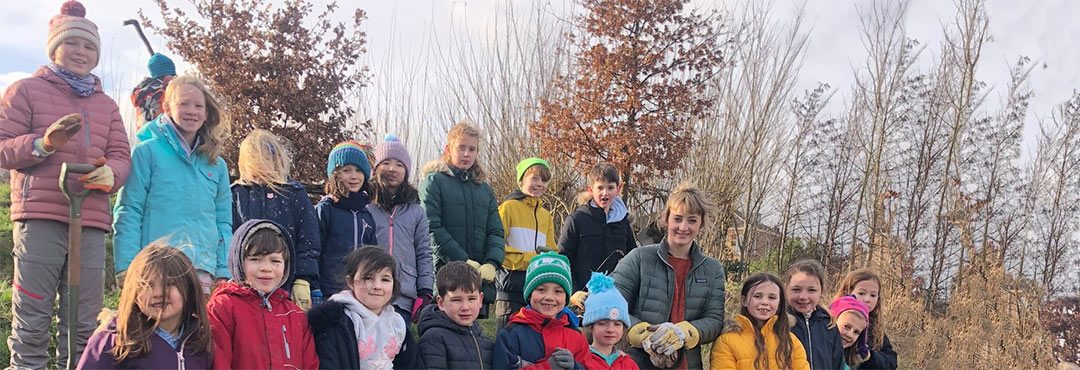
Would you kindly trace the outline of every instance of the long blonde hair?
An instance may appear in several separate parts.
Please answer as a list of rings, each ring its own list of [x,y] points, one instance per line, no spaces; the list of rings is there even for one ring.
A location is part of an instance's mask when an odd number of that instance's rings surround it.
[[[224,143],[230,133],[231,125],[223,111],[220,103],[207,85],[200,78],[190,75],[176,76],[166,88],[163,100],[163,106],[166,106],[177,97],[179,86],[184,85],[189,85],[198,89],[203,93],[205,101],[206,119],[196,134],[201,140],[201,144],[193,150],[197,153],[204,155],[210,164],[214,164],[222,154]]]
[[[468,119],[463,119],[452,126],[447,135],[447,141],[441,159],[444,162],[450,167],[452,167],[452,160],[450,152],[452,146],[456,141],[465,136],[474,137],[478,139],[478,141],[482,139],[482,131]],[[467,171],[471,173],[471,177],[478,182],[484,182],[486,174],[480,161],[478,155],[472,166]]]
[[[863,281],[873,281],[877,283],[879,288],[877,303],[869,315],[868,324],[867,328],[870,332],[869,345],[875,350],[880,350],[884,340],[885,332],[884,328],[885,316],[882,312],[882,307],[884,303],[884,295],[883,288],[879,275],[874,271],[868,268],[861,268],[850,272],[839,282],[834,299],[847,295],[853,294],[855,285]]]
[[[148,355],[151,351],[151,337],[158,325],[157,318],[144,315],[138,306],[138,296],[145,289],[149,289],[154,281],[161,282],[160,286],[163,292],[174,285],[184,298],[181,314],[181,322],[188,322],[182,335],[188,335],[186,346],[198,352],[210,353],[212,349],[211,336],[202,289],[191,262],[183,252],[168,245],[162,238],[147,246],[137,254],[128,269],[119,299],[115,339],[112,353],[117,362]]]
[[[238,165],[239,176],[238,183],[246,185],[266,185],[277,191],[280,186],[286,184],[289,180],[289,175],[291,171],[291,152],[282,142],[279,137],[264,129],[255,129],[242,141],[239,148]]]

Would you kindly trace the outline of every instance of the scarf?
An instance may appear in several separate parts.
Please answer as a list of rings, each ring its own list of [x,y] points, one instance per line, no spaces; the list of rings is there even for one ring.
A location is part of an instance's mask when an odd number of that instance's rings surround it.
[[[369,196],[364,192],[349,192],[346,197],[338,200],[334,205],[340,208],[350,211],[357,211],[365,209],[370,200]]]
[[[403,318],[390,306],[385,307],[380,314],[376,315],[357,300],[353,295],[352,291],[347,289],[333,295],[328,300],[334,302],[342,303],[345,308],[344,312],[352,323],[358,346],[361,368],[366,369],[388,370],[393,368],[393,359],[402,349],[402,342],[406,334],[406,327]]]
[[[91,96],[96,90],[97,77],[92,74],[88,74],[84,76],[80,76],[64,68],[57,64],[53,63],[46,66],[58,76],[70,85],[73,91],[77,96],[85,98]]]

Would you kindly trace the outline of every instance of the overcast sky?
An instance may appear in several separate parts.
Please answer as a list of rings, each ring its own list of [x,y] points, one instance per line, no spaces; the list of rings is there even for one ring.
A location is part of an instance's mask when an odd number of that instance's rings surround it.
[[[1032,1],[990,0],[988,4],[993,42],[986,45],[978,77],[995,87],[987,104],[996,108],[1008,79],[1008,66],[1023,54],[1039,64],[1032,74],[1031,86],[1035,93],[1025,140],[1029,142],[1036,117],[1046,117],[1053,106],[1067,99],[1080,85],[1080,24],[1080,0],[1036,0]],[[435,42],[451,36],[466,36],[478,39],[491,36],[495,19],[510,5],[519,8],[543,6],[562,13],[571,2],[566,0],[401,0],[349,0],[338,3],[367,10],[369,19],[367,23],[369,61],[384,61],[390,56],[413,61]],[[815,0],[806,2],[807,21],[812,30],[799,80],[799,89],[813,88],[819,80],[838,88],[837,100],[847,100],[854,73],[861,66],[866,55],[861,41],[857,6],[865,6],[870,0]],[[148,54],[131,27],[122,26],[123,19],[136,18],[140,6],[151,15],[157,14],[150,0],[84,0],[88,17],[99,26],[103,47],[100,66],[93,72],[102,78],[105,90],[127,109],[131,109],[127,94],[134,84],[145,77]],[[46,61],[44,43],[49,18],[58,13],[61,0],[26,1],[4,0],[0,2],[0,47],[0,89],[32,72]],[[909,35],[927,45],[928,57],[937,52],[943,31],[954,15],[954,3],[943,0],[916,0],[911,2],[906,24]],[[782,21],[803,1],[777,0],[774,4],[775,18]],[[710,2],[697,0],[696,4],[708,7],[726,7],[739,1]],[[162,39],[150,34],[149,38],[156,49],[172,56],[164,47]],[[370,63],[374,74],[392,74],[375,67],[384,63]],[[190,67],[185,62],[177,61],[181,72]],[[344,17],[352,12],[346,9],[338,11]],[[315,0],[319,5],[327,1]]]

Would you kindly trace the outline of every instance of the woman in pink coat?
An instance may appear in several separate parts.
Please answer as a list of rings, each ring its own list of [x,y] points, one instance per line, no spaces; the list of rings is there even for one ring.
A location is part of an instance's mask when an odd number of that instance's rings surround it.
[[[54,316],[53,301],[59,295],[58,359],[62,360],[73,350],[77,359],[95,327],[95,318],[102,305],[105,252],[105,234],[110,231],[111,218],[108,206],[108,194],[123,185],[130,168],[130,147],[117,104],[102,91],[100,79],[90,73],[99,63],[100,41],[96,25],[84,17],[86,11],[82,4],[73,0],[62,4],[61,13],[50,20],[46,48],[50,64],[40,67],[32,76],[16,82],[7,88],[0,99],[0,167],[10,171],[13,232],[14,269],[12,306],[13,318],[9,342],[11,353],[10,366],[17,368],[43,368],[48,365],[49,327]],[[63,162],[98,164],[97,170],[78,178],[85,188],[96,190],[84,201],[81,264],[81,286],[78,302],[66,302],[66,262],[68,247],[68,201],[59,189],[59,171]],[[67,349],[68,325],[78,325],[77,348]],[[69,323],[62,313],[73,303],[79,306],[78,323]]]

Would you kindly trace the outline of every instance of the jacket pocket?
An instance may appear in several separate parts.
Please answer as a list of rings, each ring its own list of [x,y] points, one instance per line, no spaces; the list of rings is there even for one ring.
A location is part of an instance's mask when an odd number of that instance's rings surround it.
[[[25,172],[20,171],[16,173],[21,174],[21,186],[20,197],[16,197],[16,201],[22,200],[21,201],[25,202],[29,199],[31,184],[31,174],[32,167],[26,169]]]

